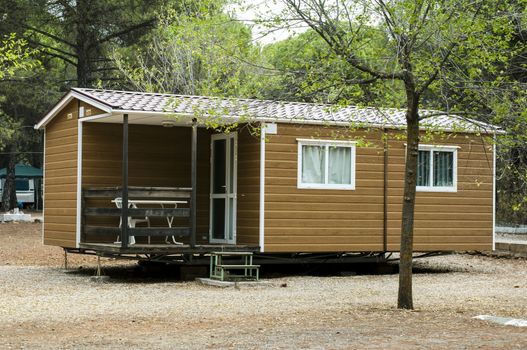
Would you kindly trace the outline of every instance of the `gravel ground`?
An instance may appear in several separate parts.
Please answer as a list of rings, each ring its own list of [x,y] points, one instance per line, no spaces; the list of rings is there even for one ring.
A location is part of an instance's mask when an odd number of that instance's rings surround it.
[[[148,278],[131,275],[131,266],[106,261],[109,283],[91,282],[95,258],[83,256],[72,256],[69,262],[77,268],[66,273],[61,269],[62,253],[60,249],[40,246],[38,224],[2,224],[0,231],[0,348],[38,348],[93,349],[97,348],[224,349],[386,349],[527,349],[527,329],[500,325],[472,319],[475,315],[486,314],[527,319],[527,259],[502,259],[473,255],[452,255],[417,260],[418,273],[414,274],[414,295],[415,311],[402,311],[395,308],[397,289],[397,275],[360,275],[343,277],[283,276],[271,279],[273,286],[233,289],[220,289],[200,285],[195,282],[181,282],[168,278]]]
[[[519,244],[527,244],[527,234],[512,234],[500,233],[496,233],[496,242],[506,243]]]

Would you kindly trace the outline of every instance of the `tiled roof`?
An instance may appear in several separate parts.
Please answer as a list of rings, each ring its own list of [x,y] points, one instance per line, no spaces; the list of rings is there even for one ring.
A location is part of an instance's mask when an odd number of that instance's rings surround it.
[[[323,124],[344,123],[402,128],[406,126],[405,111],[401,109],[383,109],[353,106],[341,107],[335,105],[248,99],[222,98],[211,97],[124,91],[78,88],[72,88],[77,92],[106,105],[117,111],[142,112],[162,112],[178,114],[241,117],[265,121],[312,123]],[[448,115],[437,111],[427,110],[420,110],[421,115],[425,117],[421,122],[423,126],[445,130],[482,131],[490,132],[500,130],[497,127],[484,123],[453,115]]]

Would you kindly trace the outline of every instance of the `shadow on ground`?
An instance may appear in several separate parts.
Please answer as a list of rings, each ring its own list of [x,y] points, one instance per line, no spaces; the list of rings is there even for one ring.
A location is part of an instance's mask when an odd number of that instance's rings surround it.
[[[197,277],[208,277],[209,267],[205,265],[184,266],[159,262],[142,261],[138,263],[132,262],[126,265],[108,266],[102,265],[101,274],[109,278],[107,282],[122,283],[145,283],[178,282],[193,280]],[[380,263],[343,263],[333,264],[311,263],[285,264],[262,264],[260,270],[260,277],[264,279],[272,279],[295,276],[340,277],[345,277],[359,275],[392,275],[398,273],[398,260]],[[431,267],[417,264],[412,271],[416,274],[436,274],[458,272],[458,270],[436,266]],[[83,267],[67,270],[67,274],[82,276],[95,276],[97,272],[96,266]]]

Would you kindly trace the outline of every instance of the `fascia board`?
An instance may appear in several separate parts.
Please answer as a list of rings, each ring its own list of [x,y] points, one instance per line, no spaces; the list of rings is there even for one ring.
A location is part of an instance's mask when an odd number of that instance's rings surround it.
[[[84,95],[78,93],[74,91],[70,91],[47,113],[39,123],[33,127],[38,130],[46,126],[63,108],[75,98],[88,104],[92,106],[102,110],[107,113],[111,113],[112,109],[107,105],[103,104],[88,97]]]

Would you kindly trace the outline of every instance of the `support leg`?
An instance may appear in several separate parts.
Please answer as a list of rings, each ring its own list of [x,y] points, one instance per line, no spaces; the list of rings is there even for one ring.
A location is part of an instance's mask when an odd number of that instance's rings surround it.
[[[100,256],[97,256],[97,268],[96,275],[97,277],[101,277],[101,267]]]
[[[67,270],[68,268],[67,252],[66,248],[65,250],[64,248],[64,269]]]

